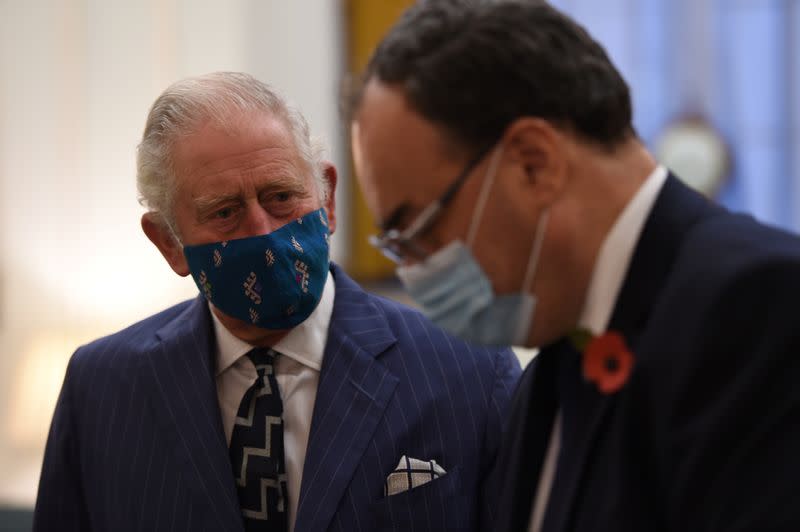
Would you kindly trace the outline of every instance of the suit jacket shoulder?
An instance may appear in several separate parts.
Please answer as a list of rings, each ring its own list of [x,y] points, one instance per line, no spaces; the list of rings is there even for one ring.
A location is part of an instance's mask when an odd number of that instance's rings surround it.
[[[77,370],[89,366],[110,371],[116,371],[135,361],[136,357],[154,348],[158,342],[157,332],[163,328],[179,320],[185,320],[189,318],[188,314],[204,312],[205,302],[201,297],[182,302],[129,326],[115,333],[97,339],[77,349],[72,358],[69,365]]]
[[[211,317],[202,297],[172,307],[123,330],[80,347],[71,358],[51,424],[34,515],[34,530],[109,530],[158,529],[173,521],[178,529],[215,530],[237,530],[241,525],[219,412],[213,376]]]
[[[507,376],[517,378],[521,371],[517,358],[508,347],[495,347],[472,344],[451,335],[435,325],[419,311],[394,301],[370,294],[368,296],[383,315],[397,338],[400,349],[410,350],[411,354],[424,350],[428,355],[418,360],[419,364],[431,374],[442,372],[443,381],[457,380],[466,375],[474,376],[484,382],[484,389],[490,389],[496,379],[503,379]]]
[[[757,222],[750,216],[723,212],[699,222],[688,231],[674,265],[673,276],[677,282],[694,283],[693,288],[707,294],[725,291],[740,278],[762,274],[773,269],[796,267],[800,259],[800,239],[795,235]]]

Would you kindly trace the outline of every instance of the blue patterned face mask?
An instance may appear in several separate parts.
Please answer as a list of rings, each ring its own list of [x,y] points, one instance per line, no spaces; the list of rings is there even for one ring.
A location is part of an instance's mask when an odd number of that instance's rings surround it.
[[[309,317],[320,300],[329,270],[329,236],[327,216],[322,208],[308,214],[268,234],[202,245],[185,246],[184,251],[192,276],[199,289],[212,304],[227,315],[266,329],[289,329],[301,323]]]

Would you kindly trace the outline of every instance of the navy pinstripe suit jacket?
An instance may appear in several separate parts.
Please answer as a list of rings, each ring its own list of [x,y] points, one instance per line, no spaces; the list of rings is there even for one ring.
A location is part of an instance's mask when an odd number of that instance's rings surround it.
[[[304,467],[296,526],[297,532],[392,530],[485,530],[491,528],[493,497],[486,480],[494,466],[503,415],[520,372],[518,363],[510,350],[493,350],[467,345],[441,332],[415,311],[366,293],[333,265],[336,293]],[[97,531],[241,531],[242,525],[219,409],[214,377],[213,332],[205,300],[198,298],[170,308],[123,331],[80,348],[71,359],[51,426],[35,510],[34,530]],[[384,481],[403,455],[438,461],[448,474],[425,485],[387,498],[383,496]]]

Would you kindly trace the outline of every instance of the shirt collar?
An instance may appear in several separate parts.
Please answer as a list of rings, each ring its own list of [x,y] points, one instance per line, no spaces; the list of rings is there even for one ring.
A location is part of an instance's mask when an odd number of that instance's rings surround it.
[[[279,341],[271,347],[275,350],[314,370],[320,371],[330,323],[332,315],[335,292],[335,283],[329,271],[320,301],[315,309],[307,319],[292,329]],[[250,344],[234,336],[219,320],[215,314],[211,312],[216,341],[216,375],[218,376],[254,347]]]
[[[668,175],[666,168],[659,165],[648,177],[625,207],[606,236],[598,254],[579,322],[579,326],[588,330],[595,334],[600,334],[605,331],[611,318],[611,314],[629,266],[632,256],[645,222]]]

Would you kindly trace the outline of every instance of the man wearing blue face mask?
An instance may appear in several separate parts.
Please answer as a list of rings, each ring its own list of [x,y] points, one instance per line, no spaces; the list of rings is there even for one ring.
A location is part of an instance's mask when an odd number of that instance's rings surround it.
[[[654,160],[633,130],[629,89],[602,49],[583,28],[544,2],[536,0],[422,0],[405,14],[375,50],[355,97],[351,132],[356,168],[367,202],[383,230],[372,242],[398,262],[398,275],[431,318],[458,335],[488,344],[515,343],[542,348],[521,379],[497,469],[501,495],[496,528],[501,531],[659,531],[800,530],[797,481],[800,476],[800,332],[795,311],[800,297],[800,238],[728,211],[689,189]]]
[[[494,520],[495,493],[489,489],[504,413],[520,369],[511,351],[471,346],[439,330],[416,311],[365,293],[329,260],[329,241],[336,227],[335,202],[336,170],[322,159],[302,116],[262,83],[243,73],[217,73],[177,82],[154,102],[138,152],[138,186],[147,212],[141,219],[144,232],[178,275],[192,277],[201,295],[79,349],[71,360],[53,420],[43,466],[33,530],[160,530],[257,531],[486,530]]]

